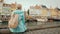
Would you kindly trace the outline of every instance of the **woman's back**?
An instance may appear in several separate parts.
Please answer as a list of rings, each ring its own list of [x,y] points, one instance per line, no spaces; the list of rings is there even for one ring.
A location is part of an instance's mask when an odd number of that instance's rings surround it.
[[[10,28],[10,31],[13,32],[23,32],[27,29],[25,24],[25,20],[24,13],[22,10],[17,10],[13,11],[14,14],[18,14],[19,15],[18,20],[18,26],[15,28]]]

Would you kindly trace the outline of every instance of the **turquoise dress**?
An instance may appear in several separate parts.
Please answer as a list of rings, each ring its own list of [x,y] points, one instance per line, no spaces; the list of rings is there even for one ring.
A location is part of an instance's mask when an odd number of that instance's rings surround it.
[[[9,28],[11,32],[23,32],[27,30],[25,23],[25,21],[24,12],[21,10],[17,10],[13,11],[14,14],[18,14],[19,15],[18,20],[18,26],[15,28]]]

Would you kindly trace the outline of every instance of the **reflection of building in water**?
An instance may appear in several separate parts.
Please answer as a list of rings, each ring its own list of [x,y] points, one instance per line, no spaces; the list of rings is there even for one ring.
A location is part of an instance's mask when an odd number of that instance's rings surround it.
[[[5,4],[4,2],[3,7],[3,11],[1,11],[5,14],[10,14],[11,13],[11,9],[10,11],[11,6],[10,5],[12,4]]]
[[[41,7],[37,5],[35,6],[30,6],[29,13],[30,16],[39,16],[39,15],[41,11],[40,10]]]
[[[16,3],[12,3],[11,5],[11,9],[12,11],[17,9],[16,5],[17,7],[17,4]]]
[[[10,12],[10,4],[7,4],[2,1],[4,0],[0,0],[0,13],[3,14],[9,14]]]
[[[3,0],[0,0],[0,13],[1,15],[3,4]]]
[[[59,8],[55,8],[53,9],[52,7],[50,8],[45,7],[47,6],[41,5],[40,6],[38,5],[34,6],[30,6],[29,12],[29,16],[36,16],[34,17],[39,16],[44,16],[45,18],[45,16],[49,18],[51,18],[58,19],[56,18],[60,17],[60,12]]]
[[[58,14],[60,18],[60,9],[58,9]]]
[[[30,15],[41,16],[47,16],[48,14],[48,8],[47,8],[44,6],[39,6],[37,5],[33,7],[32,5],[29,10],[31,11],[29,11]]]
[[[48,8],[47,8],[43,6],[42,5],[41,11],[41,13],[42,11],[41,16],[48,16],[48,12],[49,12]]]
[[[56,16],[57,15],[57,11],[56,10],[51,8],[50,10],[51,12],[51,16]]]

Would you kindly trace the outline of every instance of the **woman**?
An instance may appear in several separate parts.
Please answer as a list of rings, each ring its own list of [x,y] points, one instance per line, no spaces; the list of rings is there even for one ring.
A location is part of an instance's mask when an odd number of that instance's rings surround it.
[[[15,34],[24,34],[24,33],[27,29],[25,24],[25,20],[24,13],[21,9],[22,9],[22,6],[19,4],[18,3],[17,10],[13,11],[12,13],[16,15],[16,14],[20,15],[18,17],[18,24],[16,28],[9,28],[12,33]]]

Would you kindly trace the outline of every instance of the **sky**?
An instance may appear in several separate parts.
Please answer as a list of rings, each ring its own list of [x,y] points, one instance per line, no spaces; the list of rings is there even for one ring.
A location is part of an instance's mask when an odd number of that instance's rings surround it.
[[[16,2],[18,4],[22,4],[23,8],[22,6],[23,10],[27,10],[30,6],[33,6],[37,4],[40,5],[44,5],[48,7],[49,9],[50,7],[50,6],[54,8],[56,7],[60,8],[60,0],[4,0],[4,2],[9,4],[12,3]]]

